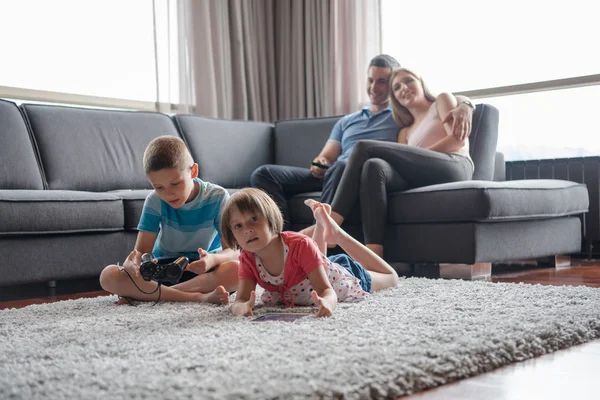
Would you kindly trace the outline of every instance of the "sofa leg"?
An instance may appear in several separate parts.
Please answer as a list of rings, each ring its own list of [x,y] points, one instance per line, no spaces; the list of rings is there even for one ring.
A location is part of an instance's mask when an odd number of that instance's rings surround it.
[[[488,263],[466,264],[439,264],[439,274],[440,278],[475,280],[491,280],[491,269],[492,265],[489,261]]]
[[[537,259],[538,265],[543,266],[553,267],[557,269],[567,268],[571,266],[571,257],[567,255],[554,255],[556,256],[551,256]]]

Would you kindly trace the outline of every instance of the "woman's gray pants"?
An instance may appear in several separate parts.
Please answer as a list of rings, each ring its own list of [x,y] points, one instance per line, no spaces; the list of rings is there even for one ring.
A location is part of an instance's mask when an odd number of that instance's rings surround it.
[[[366,244],[384,244],[384,231],[387,215],[387,193],[407,190],[413,188],[458,181],[471,180],[473,173],[473,167],[469,159],[460,155],[438,152],[407,145],[373,140],[363,140],[356,143],[349,158],[332,203],[332,210],[345,218],[360,197],[361,214],[364,234]]]

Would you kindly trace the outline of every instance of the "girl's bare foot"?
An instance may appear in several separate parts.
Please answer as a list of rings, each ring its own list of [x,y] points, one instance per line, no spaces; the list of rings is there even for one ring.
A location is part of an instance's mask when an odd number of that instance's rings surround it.
[[[218,286],[214,291],[204,294],[200,293],[200,301],[205,302],[216,304],[221,304],[225,305],[229,304],[230,300],[229,294],[223,286]]]
[[[315,210],[319,207],[324,208],[325,212],[329,215],[331,215],[331,207],[329,204],[323,203],[318,202],[312,199],[308,199],[303,202],[309,207],[310,207],[314,214]],[[317,225],[313,225],[300,231],[302,233],[312,238],[314,234],[314,231]],[[327,242],[327,247],[332,248],[336,247],[336,244]]]
[[[330,208],[324,207],[326,205],[318,205],[314,211],[314,216],[318,224],[322,226],[324,234],[325,241],[329,244],[338,244],[343,232],[336,222],[333,220],[329,214],[330,212]]]

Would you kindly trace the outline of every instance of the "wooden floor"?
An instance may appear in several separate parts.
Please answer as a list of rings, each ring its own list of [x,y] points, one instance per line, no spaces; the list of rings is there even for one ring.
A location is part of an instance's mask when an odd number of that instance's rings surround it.
[[[556,352],[552,354],[513,364],[485,374],[407,396],[401,399],[436,400],[472,400],[520,399],[527,400],[542,399],[546,400],[563,399],[600,399],[600,383],[595,382],[600,373],[600,339],[585,344]],[[520,282],[549,285],[582,285],[600,288],[600,260],[573,260],[571,267],[559,269],[534,267],[530,265],[493,266],[492,282]],[[56,287],[39,286],[35,288],[30,287],[12,288],[10,293],[3,289],[0,295],[0,309],[24,307],[28,305],[46,303],[68,299],[108,295],[98,287],[97,280],[85,282],[57,283]]]

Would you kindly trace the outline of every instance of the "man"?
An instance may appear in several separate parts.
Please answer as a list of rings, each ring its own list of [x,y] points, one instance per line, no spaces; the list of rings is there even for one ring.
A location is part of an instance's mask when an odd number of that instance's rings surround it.
[[[394,121],[389,103],[389,78],[393,69],[401,67],[398,61],[385,53],[371,59],[368,69],[367,80],[367,92],[371,103],[359,111],[342,117],[335,125],[326,144],[314,160],[310,169],[298,167],[278,165],[263,165],[254,171],[251,178],[251,185],[270,194],[281,210],[284,220],[284,230],[289,228],[287,198],[299,193],[322,191],[320,202],[330,204],[333,198],[352,148],[357,141],[366,139],[396,142],[400,128]],[[459,96],[459,105],[447,115],[443,122],[452,122],[454,135],[462,139],[469,135],[473,109],[472,103],[464,97]]]

